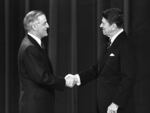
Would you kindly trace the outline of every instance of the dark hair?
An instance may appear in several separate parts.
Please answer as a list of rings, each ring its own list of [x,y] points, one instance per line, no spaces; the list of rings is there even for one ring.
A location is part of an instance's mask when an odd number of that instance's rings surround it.
[[[110,24],[116,23],[116,24],[118,28],[123,28],[124,24],[123,17],[123,13],[120,9],[116,8],[110,8],[112,9],[108,9],[104,11],[103,10],[102,17],[104,17],[109,23]]]

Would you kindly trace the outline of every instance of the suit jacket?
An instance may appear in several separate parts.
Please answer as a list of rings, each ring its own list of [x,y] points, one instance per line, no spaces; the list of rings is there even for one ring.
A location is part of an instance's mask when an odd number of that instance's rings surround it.
[[[108,106],[113,102],[119,105],[119,113],[126,111],[128,105],[127,104],[131,94],[132,90],[131,91],[134,81],[134,76],[135,78],[134,71],[134,59],[130,41],[127,37],[125,32],[122,32],[115,40],[112,45],[108,48],[106,54],[105,54],[103,62],[102,62],[91,67],[87,70],[83,71],[80,73],[79,74],[81,81],[81,85],[83,85],[92,80],[98,77],[97,96],[99,111],[101,113],[106,113],[107,109]]]
[[[54,90],[57,89],[63,89],[65,85],[65,81],[63,78],[59,78],[54,75],[50,60],[49,59],[46,53],[32,37],[28,36],[26,36],[22,41],[22,42],[19,49],[18,56],[18,63],[20,82],[20,90],[19,109],[20,113],[53,113],[54,111]]]

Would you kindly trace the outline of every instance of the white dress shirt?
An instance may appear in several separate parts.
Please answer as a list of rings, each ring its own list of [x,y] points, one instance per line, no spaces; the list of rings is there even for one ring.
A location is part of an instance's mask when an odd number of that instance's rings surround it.
[[[114,35],[114,36],[110,38],[111,43],[110,46],[112,45],[112,44],[119,34],[120,34],[125,30],[121,29]]]
[[[36,36],[28,32],[29,37],[30,35],[41,47],[41,39],[40,39]]]

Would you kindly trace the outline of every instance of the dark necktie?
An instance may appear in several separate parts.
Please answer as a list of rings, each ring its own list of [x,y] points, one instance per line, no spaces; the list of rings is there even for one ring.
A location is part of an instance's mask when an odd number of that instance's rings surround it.
[[[107,48],[109,48],[111,45],[111,41],[109,40],[107,44]]]

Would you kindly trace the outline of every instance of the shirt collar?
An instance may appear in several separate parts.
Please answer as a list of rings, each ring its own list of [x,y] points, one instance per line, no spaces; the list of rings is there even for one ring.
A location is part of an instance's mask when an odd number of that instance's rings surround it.
[[[119,34],[120,34],[125,30],[121,29],[110,39],[111,43],[112,46],[112,44]]]
[[[29,34],[41,47],[41,40],[36,36],[28,32],[28,36]]]

